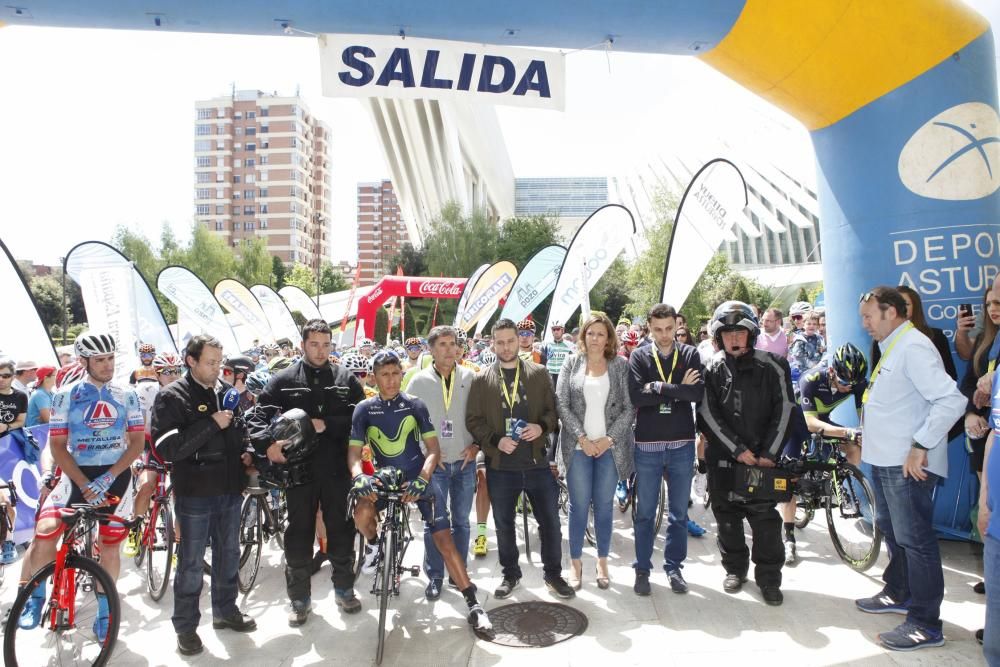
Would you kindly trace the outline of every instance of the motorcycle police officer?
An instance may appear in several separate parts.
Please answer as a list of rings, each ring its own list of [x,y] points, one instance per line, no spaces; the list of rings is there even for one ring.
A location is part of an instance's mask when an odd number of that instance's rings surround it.
[[[705,394],[698,411],[699,427],[708,440],[706,452],[712,509],[718,524],[718,544],[727,575],[723,585],[725,592],[734,593],[740,590],[748,572],[750,559],[755,563],[755,579],[767,604],[780,605],[784,599],[780,589],[784,550],[781,537],[782,520],[774,500],[751,498],[734,492],[738,482],[736,464],[765,469],[774,468],[785,442],[795,404],[789,366],[785,358],[753,348],[759,329],[756,317],[748,304],[730,300],[717,307],[709,326],[719,350],[705,369]],[[743,528],[744,518],[749,522],[753,537],[753,551],[747,549]]]
[[[249,418],[251,439],[256,450],[275,463],[284,464],[287,487],[288,526],[285,533],[286,585],[291,605],[288,622],[293,628],[306,622],[311,608],[311,575],[317,508],[321,509],[326,530],[337,606],[347,613],[358,613],[362,605],[354,593],[353,556],[354,523],[346,515],[351,480],[346,460],[353,408],[365,398],[362,386],[354,375],[340,366],[329,363],[331,331],[326,321],[315,319],[307,322],[302,329],[303,358],[273,376],[259,397],[258,405]],[[310,417],[316,435],[289,460],[282,452],[286,442],[272,440],[270,425],[278,416],[293,408],[300,408]]]

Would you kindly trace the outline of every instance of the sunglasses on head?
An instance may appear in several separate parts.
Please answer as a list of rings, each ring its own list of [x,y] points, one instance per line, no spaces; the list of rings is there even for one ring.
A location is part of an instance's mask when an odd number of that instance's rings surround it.
[[[859,299],[859,304],[867,303],[870,299],[874,297],[874,293],[870,290],[869,292],[863,293]]]

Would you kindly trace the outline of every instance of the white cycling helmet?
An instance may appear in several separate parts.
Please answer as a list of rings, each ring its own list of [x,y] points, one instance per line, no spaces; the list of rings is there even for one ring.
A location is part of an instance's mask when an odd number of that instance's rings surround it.
[[[370,359],[356,353],[350,353],[343,356],[340,361],[340,365],[352,373],[365,372],[369,372],[370,370],[369,365]]]
[[[113,337],[108,334],[97,334],[89,332],[84,332],[77,337],[74,344],[74,351],[77,357],[82,358],[87,358],[112,354],[116,353],[116,343]]]
[[[358,343],[358,349],[366,347],[374,347],[374,342],[370,339],[366,338],[362,338]]]
[[[477,360],[480,365],[493,365],[496,361],[496,355],[492,351],[487,349],[481,352]]]
[[[808,303],[803,301],[792,303],[789,311],[789,315],[792,316],[800,315],[804,316],[808,314],[812,311],[812,306]]]

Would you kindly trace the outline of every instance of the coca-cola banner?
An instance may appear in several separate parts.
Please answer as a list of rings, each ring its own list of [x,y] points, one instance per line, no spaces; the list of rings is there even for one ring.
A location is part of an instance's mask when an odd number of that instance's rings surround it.
[[[489,316],[500,302],[511,290],[518,274],[516,267],[510,261],[502,261],[494,264],[481,274],[472,289],[468,291],[469,296],[464,309],[459,315],[459,327],[468,332],[481,319],[485,316]]]
[[[458,305],[453,326],[459,326],[462,314],[464,310],[472,289],[477,283],[480,277],[490,266],[490,264],[482,264],[477,268],[465,283],[465,287],[462,291]]]
[[[404,276],[384,276],[365,297],[361,298],[358,304],[356,338],[374,338],[375,310],[390,299],[395,297],[420,298],[442,298],[459,299],[467,282],[465,279],[459,278],[408,277]]]
[[[517,322],[522,320],[528,315],[550,294],[554,291],[566,253],[566,248],[560,245],[550,245],[541,249],[532,256],[518,276],[511,290],[500,316]]]
[[[553,322],[566,323],[581,305],[582,291],[592,289],[636,232],[633,216],[625,207],[615,204],[610,204],[597,209],[579,228],[570,245],[560,271],[544,333],[545,340],[551,340],[551,327]]]

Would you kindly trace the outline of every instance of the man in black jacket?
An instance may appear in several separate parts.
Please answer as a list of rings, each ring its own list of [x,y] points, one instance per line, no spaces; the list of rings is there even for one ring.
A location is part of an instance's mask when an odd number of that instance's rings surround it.
[[[245,448],[246,431],[239,408],[225,409],[224,396],[231,387],[219,380],[223,345],[211,335],[197,335],[187,345],[185,361],[189,371],[185,377],[163,388],[157,395],[151,411],[151,434],[158,454],[173,465],[172,480],[176,502],[175,506],[182,539],[174,582],[174,612],[172,620],[177,636],[178,650],[186,656],[202,652],[202,643],[196,632],[200,616],[199,601],[203,583],[203,557],[208,541],[212,543],[212,608],[214,629],[228,628],[242,632],[256,630],[256,621],[240,612],[236,604],[238,589],[240,508],[245,481],[244,462],[241,458]]]
[[[629,359],[629,394],[636,411],[634,456],[636,473],[637,504],[635,526],[635,593],[643,597],[651,593],[649,579],[655,534],[655,517],[661,477],[668,477],[668,522],[664,555],[664,565],[672,591],[681,594],[689,591],[681,572],[687,553],[688,506],[695,459],[695,423],[692,403],[700,403],[704,394],[700,356],[694,347],[674,342],[677,314],[674,308],[666,304],[656,304],[649,313],[648,322],[654,344],[634,349]]]
[[[781,536],[781,518],[773,501],[749,499],[733,492],[735,486],[734,467],[736,463],[763,468],[774,468],[784,444],[795,404],[787,360],[754,347],[759,328],[752,310],[743,302],[731,301],[719,306],[713,315],[711,333],[720,350],[705,369],[705,394],[698,413],[699,425],[708,442],[706,452],[712,509],[717,521],[719,548],[727,575],[723,585],[726,592],[735,593],[741,589],[752,559],[755,565],[755,579],[767,604],[780,605],[784,599],[780,590],[784,551]],[[747,549],[743,528],[744,518],[749,522],[753,536],[753,554]]]
[[[328,361],[331,348],[331,331],[326,321],[315,319],[307,322],[302,329],[303,358],[288,368],[274,375],[259,397],[258,405],[250,417],[250,437],[256,450],[277,464],[286,464],[288,523],[284,538],[286,563],[286,585],[291,605],[289,624],[295,628],[306,622],[311,609],[311,574],[317,509],[321,508],[327,535],[336,603],[345,613],[358,613],[362,606],[354,592],[353,560],[354,522],[347,518],[347,504],[351,481],[347,460],[348,444],[354,407],[365,398],[363,388],[353,373]],[[300,408],[310,416],[317,435],[307,448],[312,451],[307,455],[288,463],[283,453],[283,442],[271,439],[269,427],[274,418],[292,408]]]

